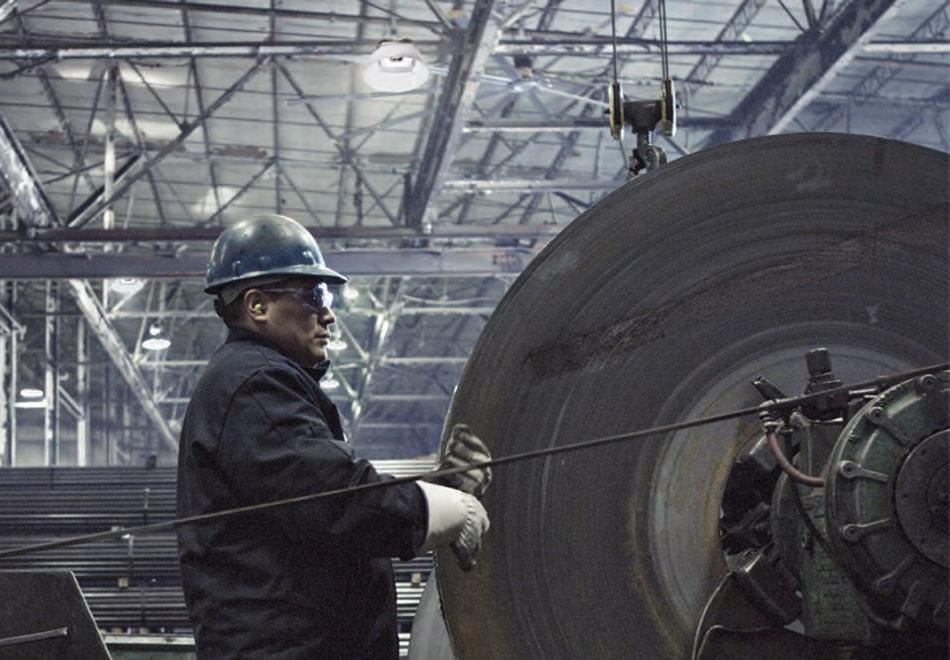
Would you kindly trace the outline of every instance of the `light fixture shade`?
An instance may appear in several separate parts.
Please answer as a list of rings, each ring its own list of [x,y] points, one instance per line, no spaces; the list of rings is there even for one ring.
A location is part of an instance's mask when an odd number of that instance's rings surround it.
[[[144,287],[145,283],[142,279],[128,277],[110,280],[110,288],[117,293],[130,295],[136,293]]]
[[[339,381],[335,379],[335,377],[331,376],[320,381],[320,387],[325,390],[330,390],[337,389],[340,385]]]
[[[48,402],[45,398],[37,400],[36,399],[28,400],[22,400],[14,403],[14,408],[25,409],[40,409],[48,407]]]
[[[421,87],[428,79],[430,73],[419,51],[410,40],[384,41],[369,57],[362,69],[362,78],[366,85],[377,91],[393,93],[407,92]]]
[[[20,390],[20,396],[24,399],[42,399],[46,396],[42,389],[25,387]]]
[[[327,346],[328,350],[339,351],[345,350],[348,346],[347,342],[337,338],[335,338],[328,342]]]
[[[142,341],[142,347],[147,350],[156,351],[164,350],[170,347],[171,343],[167,338],[159,337],[151,337]]]

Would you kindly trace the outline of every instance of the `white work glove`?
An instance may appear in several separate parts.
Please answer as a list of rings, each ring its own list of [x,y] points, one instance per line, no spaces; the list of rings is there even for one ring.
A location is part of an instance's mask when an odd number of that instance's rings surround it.
[[[439,465],[438,469],[461,467],[477,464],[491,460],[491,453],[483,441],[464,424],[456,424],[452,429],[442,460]],[[480,498],[485,493],[492,479],[492,470],[487,467],[440,477],[438,483],[461,490]]]
[[[461,568],[467,571],[475,567],[475,558],[480,548],[482,536],[488,531],[490,524],[486,510],[474,496],[456,489],[421,481],[416,483],[426,499],[428,507],[428,524],[426,537],[419,554],[450,543]]]

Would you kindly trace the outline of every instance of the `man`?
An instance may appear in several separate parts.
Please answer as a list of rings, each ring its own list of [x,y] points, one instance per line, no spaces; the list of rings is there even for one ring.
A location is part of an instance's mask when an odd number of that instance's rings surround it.
[[[320,501],[300,503],[178,529],[179,557],[186,601],[194,627],[199,659],[258,658],[292,659],[394,658],[398,655],[394,586],[390,556],[409,558],[444,544],[452,544],[460,560],[475,555],[488,525],[487,514],[477,499],[490,482],[490,471],[479,468],[442,484],[410,483]],[[206,291],[216,296],[215,309],[230,329],[227,341],[211,358],[193,394],[182,427],[178,475],[178,515],[188,516],[385,480],[366,460],[356,458],[344,437],[336,408],[318,384],[327,369],[327,346],[334,317],[328,285],[345,283],[345,277],[327,267],[313,237],[293,219],[267,214],[239,222],[224,230],[212,249]],[[489,459],[488,449],[464,427],[454,429],[441,466],[465,466]]]

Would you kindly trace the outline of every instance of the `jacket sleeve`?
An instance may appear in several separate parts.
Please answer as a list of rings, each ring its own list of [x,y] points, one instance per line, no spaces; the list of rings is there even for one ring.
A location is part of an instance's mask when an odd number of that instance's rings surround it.
[[[307,398],[308,385],[301,380],[305,377],[285,368],[274,367],[258,371],[245,382],[232,399],[215,453],[215,461],[243,505],[247,505],[385,480],[392,477],[378,474],[367,460],[355,458],[348,443],[334,439],[317,405]],[[324,500],[287,505],[268,510],[290,539],[327,551],[367,557],[413,557],[425,538],[427,519],[426,503],[418,487],[410,483]]]

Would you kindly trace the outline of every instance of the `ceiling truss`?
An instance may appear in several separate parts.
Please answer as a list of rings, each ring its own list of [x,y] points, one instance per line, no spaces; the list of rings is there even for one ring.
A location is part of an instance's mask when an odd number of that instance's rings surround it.
[[[337,333],[348,344],[332,369],[349,429],[371,452],[431,450],[455,381],[482,324],[516,273],[567,223],[625,180],[626,166],[617,145],[605,136],[605,87],[612,77],[609,17],[597,3],[401,0],[339,12],[327,2],[291,10],[268,0],[240,5],[152,0],[5,4],[0,20],[0,83],[5,194],[0,196],[0,280],[15,317],[50,316],[41,300],[44,280],[66,280],[70,304],[56,307],[55,318],[76,316],[99,341],[154,433],[169,451],[174,445],[174,429],[202,364],[222,334],[199,284],[210,243],[231,218],[254,212],[279,211],[303,220],[322,243],[330,265],[355,276],[361,298],[348,303]],[[947,2],[931,0],[775,3],[757,0],[710,3],[702,22],[686,0],[669,0],[671,68],[684,104],[670,157],[724,141],[789,130],[859,130],[947,149]],[[658,0],[639,0],[619,9],[617,49],[621,79],[629,95],[652,99],[659,85]],[[428,88],[396,97],[365,90],[352,60],[367,55],[389,33],[412,38],[434,71]],[[175,335],[175,348],[162,354],[143,351],[142,342],[154,329]],[[100,278],[147,278],[138,294],[114,294]],[[69,415],[82,413],[82,397],[66,387],[61,404]]]

